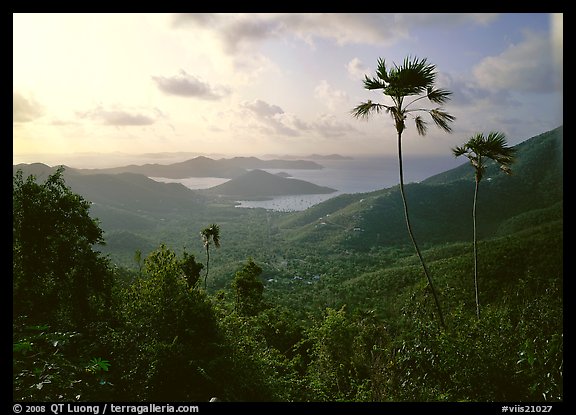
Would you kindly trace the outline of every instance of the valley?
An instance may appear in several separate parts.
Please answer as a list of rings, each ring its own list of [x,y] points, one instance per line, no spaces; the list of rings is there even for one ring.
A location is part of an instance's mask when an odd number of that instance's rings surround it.
[[[326,399],[359,400],[410,400],[464,399],[485,400],[559,399],[562,393],[561,374],[550,366],[561,364],[563,296],[563,132],[561,127],[519,143],[513,176],[502,175],[494,164],[488,166],[478,202],[478,220],[483,320],[475,321],[472,289],[471,214],[474,185],[472,169],[466,164],[406,185],[412,211],[413,225],[437,287],[448,326],[446,333],[436,323],[429,293],[406,232],[398,186],[367,192],[338,195],[298,212],[238,208],[231,190],[192,190],[179,183],[161,183],[136,172],[88,173],[66,168],[62,174],[70,188],[90,201],[90,213],[102,227],[105,245],[95,247],[114,265],[120,285],[130,287],[151,259],[167,253],[177,258],[192,254],[195,260],[206,265],[206,248],[199,232],[211,223],[219,225],[219,248],[212,246],[206,294],[217,311],[224,331],[244,347],[258,340],[265,354],[249,348],[237,358],[258,362],[258,379],[273,383],[274,392],[252,395],[239,384],[224,394],[244,393],[250,399],[315,400],[322,387],[332,390]],[[262,286],[261,308],[254,316],[243,316],[234,311],[235,288],[240,274],[252,262],[257,265],[257,281]],[[370,388],[370,397],[364,394],[362,387],[350,385],[335,393],[331,381],[315,371],[319,364],[342,381],[351,377]],[[13,165],[13,169],[45,179],[54,171],[50,166],[38,165]],[[256,174],[273,183],[294,179],[253,170],[227,182],[233,185]],[[467,376],[459,370],[463,367],[476,377],[493,379],[483,389],[467,389]],[[510,371],[523,370],[529,377],[501,378],[495,375],[504,366]],[[539,366],[521,362],[528,352],[550,361]],[[484,365],[476,365],[468,358],[482,349],[486,356]],[[502,325],[521,334],[514,340],[498,329]],[[243,192],[237,196],[265,197],[271,194]],[[298,386],[297,376],[306,376],[307,386]],[[253,329],[239,329],[238,322],[250,323]],[[356,361],[355,355],[374,360],[366,367],[366,361]],[[351,372],[339,373],[342,361]],[[388,383],[379,383],[383,373],[388,373]],[[266,365],[274,365],[276,374],[269,373]],[[283,381],[291,385],[281,393]],[[546,382],[542,371],[552,373]],[[347,351],[335,352],[348,343]],[[306,349],[308,343],[321,349]],[[264,190],[261,182],[254,188]]]

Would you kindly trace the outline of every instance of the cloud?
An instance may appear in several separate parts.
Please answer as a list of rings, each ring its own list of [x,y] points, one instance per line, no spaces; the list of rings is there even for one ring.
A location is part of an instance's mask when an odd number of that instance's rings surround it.
[[[394,25],[393,29],[400,27],[405,27],[410,29],[428,27],[426,28],[435,27],[442,28],[473,25],[480,26],[485,26],[491,23],[500,16],[496,13],[400,13],[394,15],[393,23]]]
[[[177,27],[182,26],[191,23],[195,24],[199,26],[211,26],[218,16],[212,13],[184,13],[174,15],[172,19],[172,26]]]
[[[189,26],[211,30],[215,32],[222,42],[225,52],[231,54],[235,53],[245,44],[263,40],[281,35],[285,30],[277,19],[274,14],[270,15],[266,14],[203,14],[190,13],[186,14],[177,14],[173,16],[173,27],[189,27]]]
[[[343,137],[349,133],[358,131],[349,123],[344,122],[340,120],[333,114],[322,114],[315,120],[308,122],[303,120],[294,114],[284,112],[279,106],[270,104],[261,100],[241,103],[242,108],[248,111],[244,116],[244,125],[248,125],[250,120],[256,123],[251,126],[265,134],[271,135],[273,134],[290,137],[299,137],[304,136],[309,138],[312,133],[325,138]]]
[[[346,65],[346,69],[351,79],[356,80],[363,80],[365,76],[369,74],[370,70],[368,66],[361,62],[359,58],[354,58]]]
[[[305,128],[305,124],[293,115],[285,114],[281,107],[273,105],[261,100],[250,101],[246,101],[240,104],[241,108],[247,110],[247,116],[251,118],[257,124],[253,124],[257,129],[266,134],[276,134],[284,136],[296,136],[300,135],[299,129]]]
[[[13,122],[29,122],[35,120],[43,115],[43,109],[41,105],[32,98],[26,98],[21,94],[17,92],[13,91]]]
[[[284,112],[280,106],[274,105],[269,104],[261,100],[256,100],[250,102],[246,101],[241,104],[242,107],[248,109],[258,116],[264,118],[273,116],[277,114],[283,114]]]
[[[214,30],[220,38],[226,53],[236,53],[243,50],[243,46],[276,38],[292,36],[313,45],[315,39],[332,39],[339,45],[352,44],[367,44],[389,46],[402,39],[408,38],[410,30],[416,27],[472,24],[483,25],[492,21],[497,16],[492,14],[457,14],[411,13],[405,14],[383,13],[286,13],[197,14],[177,14],[172,17],[173,27],[186,27],[191,26]]]
[[[156,121],[155,117],[149,115],[145,115],[139,112],[134,112],[116,109],[110,110],[105,109],[100,106],[96,108],[85,112],[78,112],[77,114],[80,118],[98,121],[103,125],[116,126],[145,126],[154,124]]]
[[[510,91],[506,89],[491,89],[481,85],[473,80],[467,79],[461,76],[454,77],[446,73],[439,73],[437,79],[437,87],[446,89],[452,93],[449,102],[443,106],[447,108],[463,107],[494,106],[506,107],[521,105]]]
[[[473,69],[475,80],[480,87],[490,90],[513,90],[521,92],[547,93],[555,90],[557,86],[554,75],[555,71],[550,37],[541,33],[525,32],[525,38],[521,43],[511,45],[499,55],[485,58]]]
[[[349,96],[344,91],[336,89],[329,84],[326,80],[321,80],[319,84],[315,87],[314,92],[314,96],[319,100],[325,104],[330,110],[334,110],[338,105],[347,101]]]
[[[230,93],[229,88],[218,86],[213,86],[181,70],[179,75],[170,77],[154,76],[152,78],[163,93],[176,96],[197,98],[207,100],[218,100],[224,97]]]
[[[349,123],[344,122],[340,121],[337,117],[331,114],[321,114],[317,120],[313,123],[312,128],[322,136],[332,138],[337,137],[341,137],[346,135],[350,132],[354,132],[358,131]]]

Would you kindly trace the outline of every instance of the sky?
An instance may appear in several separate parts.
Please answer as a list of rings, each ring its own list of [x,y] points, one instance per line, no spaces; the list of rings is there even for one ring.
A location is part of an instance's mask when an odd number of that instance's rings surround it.
[[[363,83],[364,76],[374,77],[379,57],[390,67],[408,57],[425,59],[436,67],[436,87],[452,91],[451,98],[442,108],[455,117],[451,134],[435,127],[430,118],[427,135],[419,136],[410,118],[403,134],[403,152],[407,155],[445,155],[476,133],[503,132],[511,146],[563,124],[563,14],[540,13],[466,14],[287,13],[179,14],[14,13],[13,18],[13,162],[69,162],[73,156],[97,154],[101,163],[114,164],[115,155],[182,152],[223,156],[250,156],[327,154],[358,155],[397,155],[396,129],[389,115],[382,113],[363,121],[350,115],[353,108],[362,102],[392,103],[379,91],[367,91]],[[422,99],[419,104],[428,109],[438,106]]]

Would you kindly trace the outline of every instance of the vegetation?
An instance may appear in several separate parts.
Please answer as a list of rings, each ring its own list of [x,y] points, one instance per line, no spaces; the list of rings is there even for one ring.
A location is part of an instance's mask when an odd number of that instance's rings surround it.
[[[500,132],[492,132],[485,136],[480,133],[472,137],[462,146],[454,147],[453,152],[456,157],[464,155],[468,158],[475,171],[475,186],[473,208],[473,241],[474,263],[474,280],[477,318],[480,319],[480,314],[478,284],[478,268],[477,245],[476,216],[477,199],[478,195],[479,185],[486,169],[486,160],[492,160],[496,162],[504,173],[509,174],[512,172],[510,166],[513,162],[514,149],[507,146],[505,135]]]
[[[213,243],[216,248],[220,248],[220,227],[216,224],[212,224],[200,232],[206,253],[207,260],[206,265],[206,271],[204,285],[205,290],[207,286],[207,279],[209,270],[210,256],[210,247]]]
[[[32,176],[24,180],[21,173],[14,176],[13,195],[13,280],[14,294],[13,315],[26,315],[31,324],[43,324],[61,323],[66,329],[77,329],[96,318],[109,306],[112,286],[112,278],[107,261],[99,253],[92,250],[92,245],[104,243],[101,230],[96,221],[91,218],[88,211],[90,203],[66,188],[61,167],[41,185],[36,184]]]
[[[373,113],[384,111],[392,117],[397,133],[400,191],[404,207],[404,214],[407,227],[410,238],[420,261],[435,301],[441,325],[445,326],[442,310],[430,274],[415,238],[410,220],[408,206],[404,188],[403,162],[402,151],[402,134],[406,127],[405,119],[416,112],[424,112],[428,113],[436,125],[447,132],[451,132],[450,122],[454,121],[455,117],[447,113],[440,107],[432,109],[414,108],[412,105],[424,98],[428,98],[430,102],[441,105],[447,102],[450,98],[451,92],[443,89],[436,89],[434,84],[436,79],[435,65],[428,64],[426,59],[411,58],[407,56],[401,66],[394,65],[394,67],[387,70],[385,60],[379,59],[375,78],[365,76],[364,87],[369,90],[382,90],[383,94],[391,99],[393,104],[389,105],[368,101],[360,104],[353,109],[352,113],[355,117],[366,118]],[[419,135],[424,136],[427,130],[427,124],[419,114],[414,119],[416,128]]]
[[[344,195],[300,213],[284,213],[220,206],[198,199],[183,213],[158,207],[140,210],[94,204],[68,188],[63,168],[48,173],[43,181],[16,171],[13,180],[13,400],[33,402],[209,401],[212,397],[235,402],[396,402],[403,401],[492,402],[563,402],[563,204],[561,155],[562,129],[540,135],[517,146],[514,176],[500,178],[498,163],[486,162],[479,218],[478,248],[482,253],[482,319],[477,318],[469,282],[473,269],[469,214],[461,208],[472,200],[471,171],[467,165],[410,187],[414,196],[413,223],[429,241],[423,248],[444,310],[444,330],[435,323],[436,305],[422,276],[420,264],[401,225],[403,208],[396,188],[359,195]],[[214,243],[214,225],[221,250],[210,260],[210,279],[203,288],[200,280],[209,266],[197,260],[206,249],[204,238],[189,238],[200,229],[212,229],[210,240]],[[134,219],[131,230],[92,220],[93,211],[122,214]],[[111,235],[119,248],[126,241],[126,258],[109,249]],[[180,195],[180,189],[172,187],[164,195]],[[325,226],[318,226],[318,218],[329,216]],[[141,180],[142,197],[149,183]]]
[[[291,195],[314,194],[332,193],[337,190],[300,180],[291,178],[289,179],[276,174],[269,173],[262,170],[256,169],[234,178],[229,181],[211,188],[203,191],[203,193],[247,199],[267,198],[272,196]]]

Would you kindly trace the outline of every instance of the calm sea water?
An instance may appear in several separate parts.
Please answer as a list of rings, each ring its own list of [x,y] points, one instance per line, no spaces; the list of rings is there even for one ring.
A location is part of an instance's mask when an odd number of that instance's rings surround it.
[[[358,158],[351,160],[322,160],[317,162],[325,167],[320,170],[278,169],[264,169],[271,173],[286,172],[293,178],[304,180],[322,186],[328,186],[339,191],[329,194],[282,196],[264,201],[239,201],[239,208],[262,208],[280,211],[300,211],[341,194],[363,193],[393,187],[399,183],[398,162],[397,157],[372,157]],[[405,157],[404,162],[404,183],[418,182],[436,174],[449,170],[462,164],[462,160],[457,160],[453,157],[439,156],[426,157]],[[205,189],[224,183],[228,179],[216,178],[200,178],[172,179],[153,177],[157,181],[182,183],[191,189]]]

